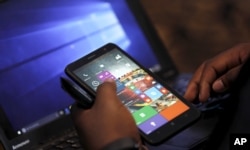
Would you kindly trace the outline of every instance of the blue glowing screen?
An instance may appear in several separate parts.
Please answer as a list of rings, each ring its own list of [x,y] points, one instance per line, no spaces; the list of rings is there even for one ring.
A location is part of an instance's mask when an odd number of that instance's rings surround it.
[[[13,0],[0,4],[0,87],[0,104],[1,108],[5,113],[12,127],[16,131],[28,126],[33,127],[37,125],[32,122],[43,119],[51,115],[56,117],[60,111],[66,108],[73,103],[73,99],[68,96],[60,87],[59,77],[64,74],[64,67],[69,63],[77,59],[103,45],[109,42],[115,43],[125,50],[146,67],[150,68],[159,65],[147,41],[126,3],[122,0],[121,1],[113,0],[108,1],[94,0],[90,1],[78,0],[71,1],[67,0],[44,0],[40,1],[28,0]]]

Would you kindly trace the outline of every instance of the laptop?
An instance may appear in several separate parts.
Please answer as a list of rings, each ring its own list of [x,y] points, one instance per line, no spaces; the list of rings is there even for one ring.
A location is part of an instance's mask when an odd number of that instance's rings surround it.
[[[81,149],[77,142],[77,138],[75,138],[74,127],[71,120],[69,107],[75,102],[68,94],[63,91],[60,84],[60,77],[65,75],[63,70],[67,64],[85,55],[103,45],[109,42],[117,44],[143,65],[153,71],[170,84],[175,85],[174,81],[176,77],[180,80],[178,71],[172,61],[166,49],[154,29],[142,7],[139,0],[76,0],[72,1],[64,0],[44,0],[40,1],[26,0],[10,0],[0,4],[0,16],[1,20],[0,27],[0,98],[0,140],[6,150],[46,149],[39,146],[44,145],[48,146],[47,141],[54,141],[54,145],[58,136],[65,136],[64,133],[72,137],[68,142],[72,144],[74,148]],[[56,147],[64,150],[63,144]]]

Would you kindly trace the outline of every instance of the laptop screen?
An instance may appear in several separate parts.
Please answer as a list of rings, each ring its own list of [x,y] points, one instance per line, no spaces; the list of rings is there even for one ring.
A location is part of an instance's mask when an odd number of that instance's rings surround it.
[[[0,95],[1,123],[6,132],[9,138],[16,137],[32,131],[52,121],[69,114],[69,106],[74,102],[72,98],[61,89],[60,84],[59,77],[64,75],[64,67],[69,63],[87,54],[105,44],[111,42],[117,44],[143,65],[153,71],[157,72],[161,71],[164,67],[155,53],[155,51],[138,23],[136,18],[125,0],[119,0],[76,0],[72,1],[64,0],[44,0],[40,1],[28,0],[13,0],[0,3],[0,50]]]

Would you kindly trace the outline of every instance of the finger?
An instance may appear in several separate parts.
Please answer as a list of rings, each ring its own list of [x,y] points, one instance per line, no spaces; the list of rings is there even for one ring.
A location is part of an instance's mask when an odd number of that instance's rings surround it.
[[[94,104],[91,109],[83,109],[76,103],[71,106],[71,113],[74,120],[76,121],[80,118],[85,118],[85,116],[88,116],[91,111],[103,109],[103,107],[109,107],[110,105],[110,103],[117,103],[116,88],[115,82],[112,80],[107,80],[97,88],[97,92]],[[117,104],[113,104],[111,105],[115,105]],[[81,122],[81,120],[78,121]],[[107,102],[108,100],[109,102]],[[106,104],[108,103],[108,105]]]
[[[191,80],[190,81],[185,94],[184,97],[188,100],[193,100],[198,97],[199,101],[205,101],[210,95],[210,91],[213,90],[212,86],[215,86],[215,88],[227,88],[223,86],[229,86],[230,84],[228,83],[230,80],[225,79],[230,77],[222,77],[225,72],[226,74],[228,70],[230,70],[236,66],[243,64],[249,57],[249,48],[248,50],[249,45],[247,44],[241,44],[226,51],[218,55],[214,58],[203,63],[195,73]],[[229,79],[233,79],[236,77],[232,77]],[[199,96],[196,95],[199,93]]]
[[[192,101],[196,99],[199,92],[199,84],[202,72],[203,72],[204,64],[202,64],[196,71],[189,82],[189,83],[186,90],[184,97],[189,101]]]
[[[103,83],[97,88],[97,93],[94,107],[96,108],[103,107],[111,107],[108,109],[110,109],[115,106],[117,107],[117,105],[121,105],[121,103],[118,98],[117,96],[116,89],[116,85],[115,81],[111,80],[108,80]]]
[[[212,86],[215,81],[216,80],[225,74],[232,69],[241,65],[245,62],[248,57],[248,55],[246,55],[246,51],[244,48],[243,50],[239,52],[236,47],[222,53],[213,59],[209,61],[205,64],[203,73],[202,74],[200,80],[200,90],[199,99],[202,101],[204,101],[209,97]],[[221,80],[221,83],[223,83],[223,80]]]
[[[237,77],[239,73],[242,66],[242,65],[239,66],[234,68],[228,72],[224,75],[219,78],[220,79],[215,80],[212,86],[213,91],[218,92],[222,92],[226,91]]]

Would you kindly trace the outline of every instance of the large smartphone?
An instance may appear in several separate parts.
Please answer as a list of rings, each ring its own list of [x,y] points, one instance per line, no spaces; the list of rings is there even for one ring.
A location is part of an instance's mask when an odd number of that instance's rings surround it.
[[[117,88],[117,95],[122,102],[128,109],[131,113],[136,123],[143,138],[150,144],[158,144],[186,127],[198,119],[200,115],[200,111],[194,107],[175,91],[167,85],[153,73],[141,65],[118,46],[109,42],[95,51],[66,66],[65,71],[68,76],[72,79],[94,99],[96,94],[97,87],[108,78],[115,80]],[[108,101],[106,105],[109,105]]]

